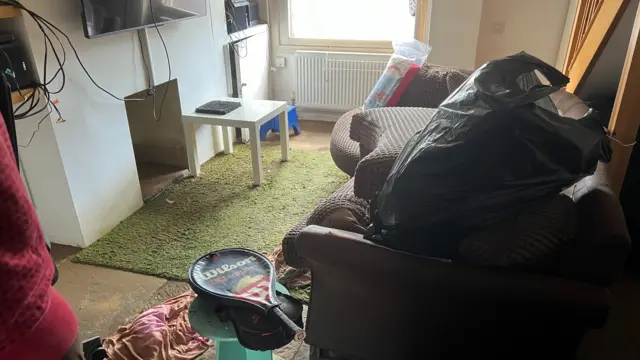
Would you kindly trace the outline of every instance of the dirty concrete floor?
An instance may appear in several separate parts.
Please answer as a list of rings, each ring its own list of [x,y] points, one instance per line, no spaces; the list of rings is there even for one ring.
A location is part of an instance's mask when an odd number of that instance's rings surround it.
[[[139,314],[149,308],[159,304],[167,299],[181,294],[190,289],[186,283],[111,269],[72,263],[67,259],[81,249],[53,244],[52,254],[59,267],[59,279],[55,287],[69,302],[76,312],[80,325],[80,336],[85,339],[95,336],[106,337],[114,332],[122,325],[129,323]],[[328,122],[301,120],[302,135],[291,137],[291,147],[297,149],[328,151],[330,136],[334,123]],[[179,173],[179,169],[161,169],[157,167],[147,167],[144,174],[147,178],[146,187],[150,195],[157,191],[158,186],[170,184]],[[282,360],[301,360],[309,358],[309,347],[305,344],[293,343],[288,346],[275,352]],[[199,360],[215,360],[215,351],[211,350],[200,356]],[[269,134],[268,142],[279,143],[279,134]],[[166,176],[156,170],[169,170]]]
[[[330,138],[331,132],[335,123],[332,122],[322,121],[300,120],[302,132],[299,136],[294,136],[293,131],[290,132],[290,143],[292,148],[304,150],[329,151]],[[278,134],[270,132],[267,136],[267,143],[275,145],[279,144],[280,139]]]

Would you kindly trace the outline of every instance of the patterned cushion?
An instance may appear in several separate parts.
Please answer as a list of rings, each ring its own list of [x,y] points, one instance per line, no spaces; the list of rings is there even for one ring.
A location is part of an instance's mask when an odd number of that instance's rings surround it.
[[[373,109],[354,115],[351,126],[351,138],[359,142],[362,159],[356,167],[354,189],[355,195],[363,199],[371,200],[382,187],[397,157],[408,140],[417,132],[423,129],[433,116],[435,109],[417,108],[408,108],[387,108]]]
[[[359,144],[351,139],[350,140],[349,133],[353,115],[362,112],[362,108],[358,108],[345,113],[336,123],[332,133],[330,145],[330,152],[333,160],[337,167],[349,175],[353,177],[357,165],[360,160],[360,153]]]
[[[469,77],[472,71],[444,67],[435,65],[425,64],[403,94],[397,106],[402,107],[413,107],[436,108],[456,89]]]
[[[304,219],[286,234],[283,240],[283,249],[285,262],[289,265],[296,268],[305,268],[309,266],[300,257],[297,253],[295,247],[295,240],[301,230],[310,225],[321,225],[329,218],[337,212],[347,213],[357,221],[361,226],[366,227],[369,223],[368,202],[355,196],[353,190],[354,180],[353,178],[335,192],[327,199],[318,205],[310,215]]]
[[[480,230],[462,242],[459,249],[458,259],[475,265],[497,267],[504,267],[542,272],[554,272],[554,261],[576,237],[578,216],[576,205],[567,195],[555,195],[538,202],[509,218]]]

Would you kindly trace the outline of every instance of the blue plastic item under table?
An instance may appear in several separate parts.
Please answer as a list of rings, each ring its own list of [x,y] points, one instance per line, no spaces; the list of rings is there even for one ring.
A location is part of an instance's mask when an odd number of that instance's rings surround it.
[[[277,116],[263,124],[260,129],[260,140],[265,142],[268,132],[271,131],[276,133],[280,133],[280,127],[279,116]],[[293,127],[295,135],[301,135],[301,129],[299,123],[296,106],[288,106],[288,126]]]

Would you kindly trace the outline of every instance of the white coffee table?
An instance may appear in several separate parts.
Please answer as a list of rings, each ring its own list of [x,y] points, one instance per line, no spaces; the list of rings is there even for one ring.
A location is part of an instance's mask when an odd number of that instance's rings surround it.
[[[223,126],[223,146],[225,154],[231,154],[233,150],[232,145],[232,138],[229,133],[230,128],[249,128],[253,176],[253,184],[259,186],[264,182],[264,176],[261,159],[260,138],[259,134],[261,125],[278,115],[280,123],[281,161],[289,161],[289,137],[288,124],[287,103],[283,101],[257,100],[249,100],[234,98],[221,98],[222,101],[234,101],[243,102],[241,107],[225,115],[213,115],[193,112],[182,116],[183,125],[185,134],[189,165],[189,170],[192,176],[200,176],[200,167],[195,140],[195,127],[200,124]]]

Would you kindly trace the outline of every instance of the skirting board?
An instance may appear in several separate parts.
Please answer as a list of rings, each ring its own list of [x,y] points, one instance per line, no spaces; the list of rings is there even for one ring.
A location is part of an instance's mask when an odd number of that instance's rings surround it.
[[[298,117],[303,120],[313,120],[322,121],[335,122],[347,111],[334,111],[322,110],[302,109],[298,108]]]

